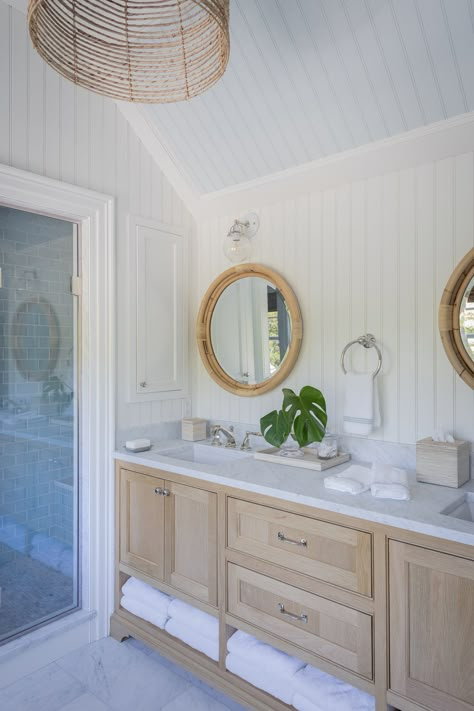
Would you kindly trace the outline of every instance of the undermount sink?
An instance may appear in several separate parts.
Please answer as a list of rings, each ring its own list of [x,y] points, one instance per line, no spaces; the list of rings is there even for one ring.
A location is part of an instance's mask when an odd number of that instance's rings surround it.
[[[250,456],[249,452],[245,452],[231,448],[219,447],[214,447],[209,445],[192,443],[164,450],[156,451],[159,455],[190,462],[215,465],[227,463]]]
[[[474,522],[474,493],[466,493],[460,497],[460,498],[441,511],[441,514],[450,516],[459,519]]]

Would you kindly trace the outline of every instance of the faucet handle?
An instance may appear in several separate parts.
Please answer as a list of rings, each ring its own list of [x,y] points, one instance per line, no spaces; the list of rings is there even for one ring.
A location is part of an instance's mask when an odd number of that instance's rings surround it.
[[[259,432],[250,431],[246,431],[244,438],[240,447],[240,449],[246,451],[251,450],[250,441],[250,436],[258,436],[262,437],[263,435]]]
[[[221,441],[219,436],[220,424],[216,424],[211,427],[211,445],[214,446],[221,446]]]

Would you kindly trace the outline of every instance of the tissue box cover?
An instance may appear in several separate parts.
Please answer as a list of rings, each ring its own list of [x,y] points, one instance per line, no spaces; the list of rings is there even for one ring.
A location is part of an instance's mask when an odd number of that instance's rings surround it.
[[[187,418],[182,420],[182,439],[188,441],[194,441],[205,440],[207,437],[207,420],[199,418]]]
[[[470,442],[456,440],[452,443],[446,442],[434,442],[431,437],[416,442],[416,472],[418,481],[428,483],[457,488],[461,486],[470,479]]]

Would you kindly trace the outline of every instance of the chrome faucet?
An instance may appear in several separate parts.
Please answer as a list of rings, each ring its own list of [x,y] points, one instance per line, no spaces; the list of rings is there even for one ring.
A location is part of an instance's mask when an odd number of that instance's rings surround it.
[[[221,446],[221,441],[219,435],[221,432],[226,438],[226,442],[225,447],[232,448],[236,448],[236,442],[235,438],[233,434],[233,426],[229,426],[229,428],[225,428],[219,424],[212,426],[211,430],[212,440],[211,444],[214,446]]]
[[[246,431],[244,438],[240,447],[240,449],[246,451],[251,450],[250,441],[250,436],[258,436],[262,437],[263,436],[261,432]]]

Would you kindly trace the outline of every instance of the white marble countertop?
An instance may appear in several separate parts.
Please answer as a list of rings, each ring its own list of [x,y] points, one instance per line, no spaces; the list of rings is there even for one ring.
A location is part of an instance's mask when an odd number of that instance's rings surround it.
[[[326,489],[323,482],[324,477],[344,470],[350,463],[322,472],[296,468],[254,459],[252,451],[248,456],[232,459],[233,452],[229,452],[225,463],[207,464],[192,462],[160,454],[161,451],[193,444],[182,440],[155,441],[150,451],[133,454],[122,448],[115,452],[114,457],[129,463],[167,470],[171,472],[251,492],[268,495],[280,499],[379,523],[474,546],[474,522],[461,520],[439,513],[462,496],[466,492],[474,492],[474,480],[470,481],[459,489],[418,483],[414,472],[409,473],[411,500],[403,501],[376,499],[369,493],[354,495],[337,492]],[[210,442],[200,442],[195,444],[207,446]]]

